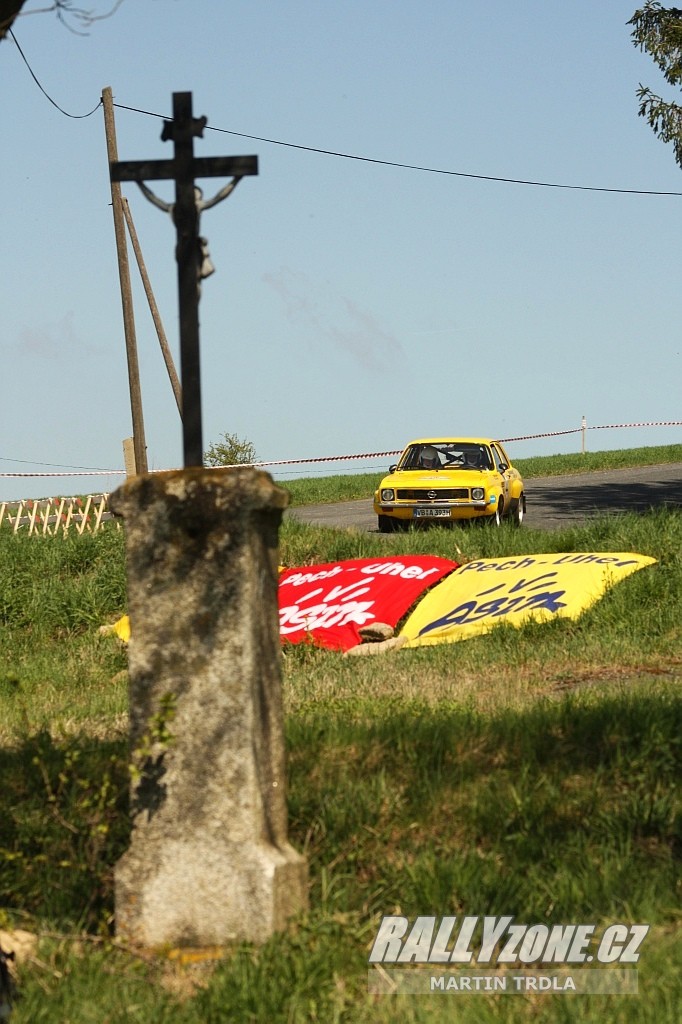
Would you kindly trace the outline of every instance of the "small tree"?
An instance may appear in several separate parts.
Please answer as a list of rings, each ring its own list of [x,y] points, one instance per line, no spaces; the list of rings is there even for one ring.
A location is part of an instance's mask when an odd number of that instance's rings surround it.
[[[241,439],[235,434],[223,433],[218,441],[211,443],[204,456],[205,466],[212,467],[252,464],[259,460],[253,443],[245,439]]]
[[[643,8],[637,10],[628,24],[633,26],[632,37],[634,45],[647,52],[662,71],[667,82],[674,86],[682,87],[682,10],[677,8],[665,8],[656,0],[648,0]],[[667,102],[640,84],[637,95],[640,102],[639,115],[645,117],[656,135],[665,142],[672,142],[677,163],[682,167],[682,106],[672,102]]]

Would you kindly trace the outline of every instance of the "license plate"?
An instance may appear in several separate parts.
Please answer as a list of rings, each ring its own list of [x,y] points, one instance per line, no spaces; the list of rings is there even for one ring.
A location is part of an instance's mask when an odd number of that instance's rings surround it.
[[[434,518],[450,518],[450,509],[446,508],[418,508],[414,510],[414,517],[419,518],[423,517]]]

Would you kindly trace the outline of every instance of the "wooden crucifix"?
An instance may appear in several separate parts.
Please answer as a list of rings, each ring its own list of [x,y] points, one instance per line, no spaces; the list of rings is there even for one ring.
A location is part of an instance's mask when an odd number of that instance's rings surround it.
[[[110,162],[111,181],[136,181],[141,185],[146,180],[175,179],[175,203],[170,208],[176,226],[178,277],[181,369],[182,385],[184,467],[203,466],[198,301],[202,262],[205,258],[199,233],[199,213],[227,196],[232,189],[227,187],[207,202],[197,202],[196,177],[234,176],[235,182],[243,176],[258,174],[258,158],[254,156],[228,157],[194,157],[194,136],[202,137],[208,119],[192,117],[192,92],[173,93],[173,120],[164,122],[161,140],[174,142],[174,158],[170,160]],[[146,194],[151,197],[148,189],[143,188]]]

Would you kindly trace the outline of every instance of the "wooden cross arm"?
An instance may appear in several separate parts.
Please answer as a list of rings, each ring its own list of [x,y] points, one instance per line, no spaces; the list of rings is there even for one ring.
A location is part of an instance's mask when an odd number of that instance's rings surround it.
[[[110,177],[112,181],[132,181],[176,179],[177,167],[175,160],[169,160],[135,161],[118,161],[110,163]],[[190,169],[194,178],[222,176],[242,176],[258,174],[258,156],[238,156],[236,157],[194,157]]]

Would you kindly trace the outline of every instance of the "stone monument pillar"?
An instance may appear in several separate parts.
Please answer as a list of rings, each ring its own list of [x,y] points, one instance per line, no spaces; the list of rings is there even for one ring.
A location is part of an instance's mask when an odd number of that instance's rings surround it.
[[[277,606],[278,566],[278,530],[287,496],[266,473],[251,469],[190,469],[133,477],[111,496],[110,507],[125,520],[131,640],[129,644],[132,843],[115,868],[116,935],[137,946],[213,946],[239,939],[261,943],[307,905],[307,864],[288,843],[280,652]]]

